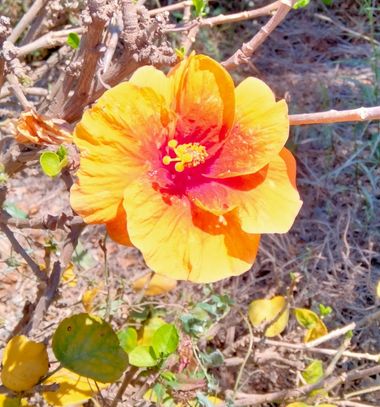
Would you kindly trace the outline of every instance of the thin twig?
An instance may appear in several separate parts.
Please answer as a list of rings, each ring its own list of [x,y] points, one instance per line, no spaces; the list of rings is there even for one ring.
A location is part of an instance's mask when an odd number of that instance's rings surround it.
[[[13,232],[9,228],[7,225],[0,223],[0,229],[6,236],[12,245],[15,252],[21,255],[35,275],[39,280],[43,281],[47,281],[47,275],[43,272],[35,261],[27,254],[25,250],[18,241],[15,237]]]
[[[331,110],[322,112],[290,115],[289,116],[290,125],[298,125],[319,124],[323,124],[345,122],[357,122],[375,120],[380,120],[380,106],[373,107],[362,107],[357,109],[343,110],[344,111]]]
[[[13,30],[11,34],[8,38],[8,41],[15,43],[24,31],[31,23],[43,7],[44,7],[48,0],[36,0],[26,13],[23,16],[16,26]]]
[[[244,43],[241,48],[234,53],[231,57],[221,63],[225,68],[230,70],[237,68],[241,64],[247,62],[253,54],[264,42],[270,35],[274,30],[285,18],[291,9],[296,0],[280,0],[280,4],[276,12],[273,16],[259,31],[248,43]]]
[[[115,397],[110,406],[111,407],[116,407],[122,400],[123,395],[131,381],[140,373],[141,369],[137,368],[138,367],[131,366],[129,370],[125,373],[123,381]]]

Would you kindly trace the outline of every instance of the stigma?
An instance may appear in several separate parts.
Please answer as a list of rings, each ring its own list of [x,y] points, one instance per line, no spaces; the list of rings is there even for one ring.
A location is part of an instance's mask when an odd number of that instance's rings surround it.
[[[169,155],[165,155],[162,160],[164,165],[169,165],[175,162],[174,169],[178,172],[183,172],[185,168],[192,168],[197,166],[205,162],[208,156],[208,154],[205,147],[198,143],[194,143],[178,144],[177,140],[172,139],[168,143],[168,148],[174,151],[175,157]]]

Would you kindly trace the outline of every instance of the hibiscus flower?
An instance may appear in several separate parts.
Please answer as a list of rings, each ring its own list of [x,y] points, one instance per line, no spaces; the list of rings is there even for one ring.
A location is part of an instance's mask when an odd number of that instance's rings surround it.
[[[261,233],[284,233],[289,230],[302,204],[295,183],[296,163],[291,153],[284,146],[290,130],[285,100],[276,102],[274,94],[264,82],[252,77],[247,78],[235,88],[231,76],[219,63],[204,55],[192,55],[178,65],[167,75],[151,66],[139,68],[128,82],[122,83],[109,90],[85,113],[75,130],[74,139],[81,156],[77,182],[71,189],[71,206],[88,223],[105,223],[110,237],[120,243],[137,247],[142,253],[148,266],[157,273],[178,279],[200,282],[211,282],[243,273],[250,268],[255,259]]]

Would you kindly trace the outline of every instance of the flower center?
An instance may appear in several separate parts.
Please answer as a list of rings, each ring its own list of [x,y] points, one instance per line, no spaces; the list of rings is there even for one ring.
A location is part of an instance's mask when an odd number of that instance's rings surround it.
[[[164,165],[168,165],[173,162],[176,163],[174,167],[177,172],[183,172],[185,168],[190,168],[195,167],[205,162],[205,161],[208,156],[208,154],[205,147],[198,143],[194,143],[178,144],[177,140],[172,139],[168,143],[168,147],[174,151],[175,157],[172,157],[166,154],[163,158],[162,161]]]

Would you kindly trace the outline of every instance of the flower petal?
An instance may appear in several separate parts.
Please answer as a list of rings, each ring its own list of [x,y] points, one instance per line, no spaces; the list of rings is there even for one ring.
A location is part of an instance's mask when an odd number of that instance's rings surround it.
[[[224,178],[255,173],[269,163],[274,156],[278,155],[285,144],[289,133],[288,111],[286,102],[282,100],[276,103],[274,94],[266,84],[257,78],[249,77],[238,85],[235,92],[236,102],[236,115],[235,126],[215,161],[209,168],[206,175],[215,178]]]
[[[171,92],[170,81],[165,74],[161,71],[152,66],[144,66],[137,69],[133,74],[128,82],[136,85],[140,87],[147,87],[153,89],[156,93],[161,95],[166,101],[168,105],[171,103]]]
[[[180,142],[199,142],[208,147],[209,144],[217,143],[225,138],[234,121],[234,84],[230,74],[218,63],[205,55],[191,55],[169,73],[169,77],[172,81],[172,90],[174,94],[174,109],[178,113],[177,129],[177,136]]]
[[[106,224],[107,231],[109,236],[115,241],[120,244],[128,246],[132,246],[128,233],[127,228],[127,216],[122,203],[120,203],[118,210],[117,215],[114,219]]]
[[[225,214],[226,212],[236,208],[242,229],[248,233],[286,233],[290,228],[302,205],[295,183],[296,162],[291,153],[285,148],[272,160],[267,167],[255,174],[221,180],[212,180],[208,183],[194,187],[188,191],[188,196],[201,208],[217,215]]]
[[[259,240],[259,235],[248,234],[242,231],[239,222],[233,213],[229,214],[223,219],[192,206],[187,198],[162,194],[159,190],[154,190],[148,182],[141,180],[130,185],[126,190],[124,202],[125,209],[128,214],[128,230],[131,240],[136,247],[140,249],[148,266],[157,273],[181,280],[189,280],[195,282],[211,282],[242,273],[250,268],[256,256]]]
[[[129,83],[122,83],[104,94],[94,106],[85,112],[81,121],[75,129],[74,141],[81,151],[80,169],[77,174],[78,182],[71,190],[71,206],[89,223],[103,223],[111,221],[117,214],[118,207],[123,198],[124,188],[142,172],[147,172],[161,165],[159,153],[159,148],[167,136],[169,123],[169,113],[162,97],[149,88],[141,88]]]

